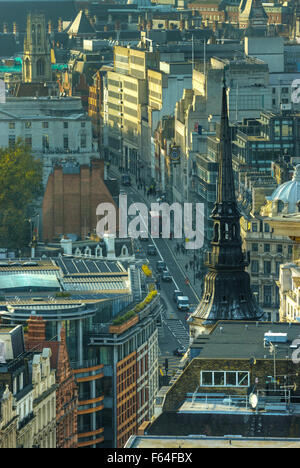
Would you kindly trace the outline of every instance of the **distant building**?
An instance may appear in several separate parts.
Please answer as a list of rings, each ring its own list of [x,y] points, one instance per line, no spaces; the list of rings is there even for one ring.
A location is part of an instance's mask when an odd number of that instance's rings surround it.
[[[46,323],[41,316],[32,315],[28,321],[28,329],[25,337],[27,349],[41,350],[48,347],[51,351],[50,365],[55,371],[56,393],[56,406],[55,410],[56,424],[56,448],[78,448],[77,422],[78,392],[74,375],[70,365],[66,343],[65,330],[61,329],[60,341],[46,341]],[[51,402],[51,410],[53,413],[53,402]]]
[[[89,164],[90,160],[97,157],[96,149],[93,145],[91,122],[84,112],[80,98],[41,97],[37,98],[31,97],[8,97],[5,103],[0,104],[0,148],[12,147],[20,138],[36,157],[41,159],[43,163],[43,181],[45,186],[53,164],[71,158],[80,164]]]
[[[98,220],[96,213],[97,208],[100,203],[111,203],[116,209],[116,213],[118,213],[117,207],[113,198],[105,182],[105,169],[103,160],[93,160],[90,165],[76,165],[72,163],[54,167],[48,179],[43,200],[43,239],[50,241],[63,235],[68,234],[75,234],[78,238],[83,239],[95,232]]]
[[[20,325],[1,325],[0,334],[0,341],[2,345],[2,353],[0,365],[0,388],[7,385],[14,398],[17,417],[17,448],[56,448],[56,396],[55,375],[54,371],[50,369],[50,359],[51,351],[46,348],[42,350],[42,354],[26,353],[24,341],[23,330]]]

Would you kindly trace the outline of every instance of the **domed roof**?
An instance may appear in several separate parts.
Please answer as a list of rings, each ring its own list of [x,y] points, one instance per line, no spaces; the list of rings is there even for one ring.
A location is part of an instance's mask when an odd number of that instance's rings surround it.
[[[272,201],[279,200],[284,203],[288,203],[288,213],[293,213],[298,212],[297,204],[300,200],[300,165],[297,165],[295,169],[294,175],[292,180],[285,183],[279,186],[268,199]]]

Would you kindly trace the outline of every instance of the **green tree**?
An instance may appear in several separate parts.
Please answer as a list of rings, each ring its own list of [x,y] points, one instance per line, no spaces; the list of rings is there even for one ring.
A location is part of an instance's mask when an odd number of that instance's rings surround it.
[[[42,178],[42,165],[41,161],[34,158],[27,147],[19,140],[13,148],[0,148],[0,247],[21,248],[28,245],[30,240],[30,226],[28,218],[30,215],[30,204],[43,193]]]

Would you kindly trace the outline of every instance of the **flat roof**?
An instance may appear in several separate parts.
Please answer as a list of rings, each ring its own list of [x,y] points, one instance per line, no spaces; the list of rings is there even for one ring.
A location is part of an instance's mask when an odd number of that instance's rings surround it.
[[[268,439],[264,438],[252,438],[232,436],[217,437],[195,436],[185,436],[174,437],[168,436],[154,436],[145,435],[141,436],[131,436],[126,443],[125,448],[178,448],[182,449],[189,448],[300,448],[300,439],[290,439],[272,438]],[[178,460],[174,459],[175,463]]]
[[[269,332],[278,333],[287,333],[287,343],[276,342],[276,359],[282,359],[291,358],[293,350],[290,347],[294,339],[299,338],[300,332],[300,323],[274,322],[219,321],[210,334],[195,340],[191,347],[193,349],[201,348],[200,355],[196,358],[204,359],[224,359],[228,358],[241,359],[247,359],[254,355],[256,359],[264,359],[266,355],[270,359],[270,354],[269,349],[264,347],[264,335]]]

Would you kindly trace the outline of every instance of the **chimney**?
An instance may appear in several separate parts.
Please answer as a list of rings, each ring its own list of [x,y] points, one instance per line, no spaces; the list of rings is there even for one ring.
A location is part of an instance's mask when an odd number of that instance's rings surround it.
[[[30,344],[29,345],[31,348],[35,343],[37,344],[46,341],[46,323],[43,318],[44,317],[31,315],[29,319],[27,321],[28,326],[28,330],[26,338],[26,342]]]

